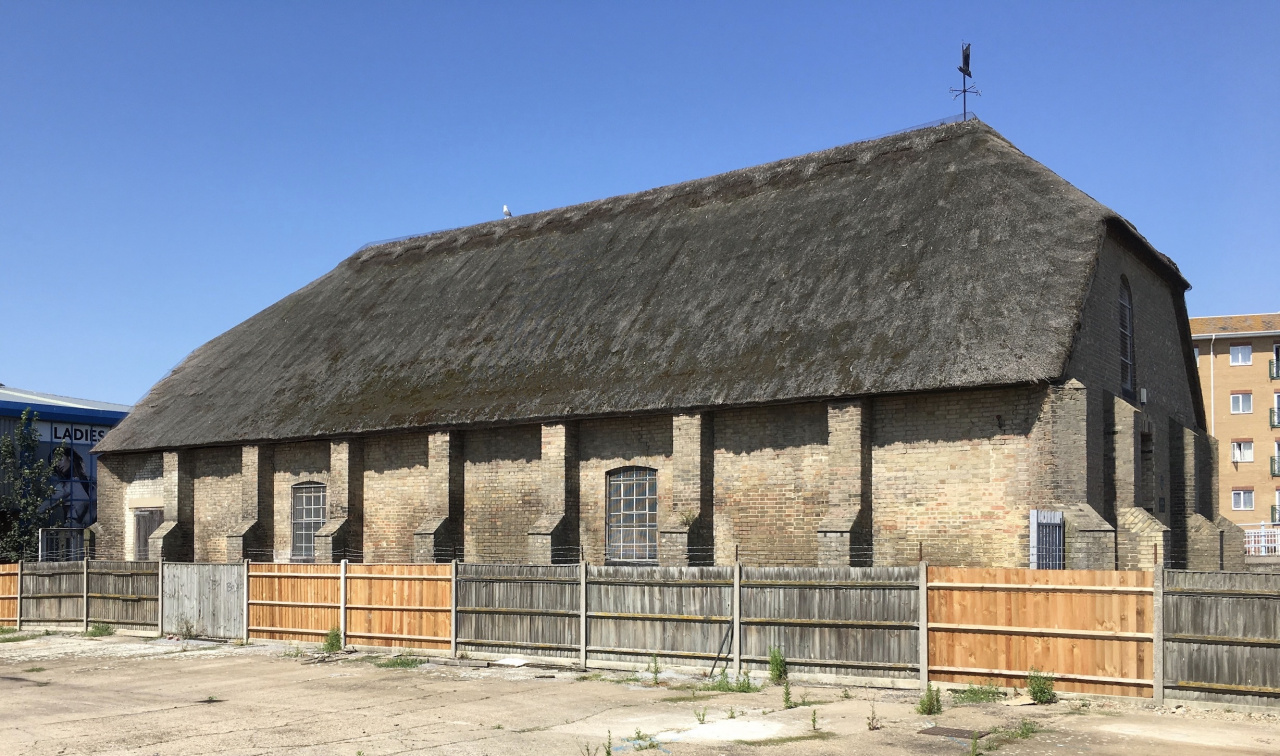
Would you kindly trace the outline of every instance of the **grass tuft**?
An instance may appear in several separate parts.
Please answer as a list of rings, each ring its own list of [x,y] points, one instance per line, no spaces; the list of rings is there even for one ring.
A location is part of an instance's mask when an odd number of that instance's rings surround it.
[[[341,633],[339,627],[331,627],[326,636],[321,650],[326,653],[336,653],[341,651],[343,647]]]
[[[950,691],[954,704],[970,704],[994,702],[1005,699],[1005,694],[993,685],[976,686],[971,683],[966,689],[954,689]]]
[[[726,670],[722,670],[718,676],[700,686],[702,690],[730,693],[747,693],[760,691],[760,687],[752,683],[748,675],[739,675],[731,681]]]
[[[924,715],[936,715],[941,713],[943,709],[941,701],[940,691],[934,688],[929,682],[923,695],[922,695],[916,708],[917,713]]]
[[[104,623],[93,623],[84,634],[85,637],[102,637],[114,635],[115,631],[111,625]]]
[[[398,656],[374,662],[375,667],[398,669],[410,669],[417,668],[428,661],[424,658],[409,656]]]

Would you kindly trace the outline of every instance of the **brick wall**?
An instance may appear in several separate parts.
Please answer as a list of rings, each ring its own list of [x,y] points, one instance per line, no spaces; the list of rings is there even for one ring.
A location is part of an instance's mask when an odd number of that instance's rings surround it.
[[[465,432],[463,441],[465,518],[464,531],[466,561],[472,562],[523,562],[527,555],[528,532],[542,511],[540,496],[542,482],[540,461],[541,447],[541,428],[534,424],[497,429]]]
[[[240,521],[241,479],[241,452],[239,446],[191,450],[193,468],[194,560],[204,562],[224,562],[227,556],[226,537]]]
[[[428,433],[409,434],[374,437],[366,441],[364,457],[364,558],[366,562],[413,562],[413,531],[421,522],[428,493]]]
[[[104,455],[98,459],[98,506],[96,559],[132,559],[134,554],[132,508],[141,505],[152,507],[163,507],[164,482],[162,454],[150,453]]]
[[[1028,508],[1040,498],[1031,485],[1033,459],[1029,437],[1044,400],[1045,389],[1015,388],[875,398],[873,403],[872,496],[875,563],[888,565],[914,563],[920,551],[931,564],[1025,567],[1028,559]]]
[[[580,421],[578,426],[579,474],[578,500],[579,504],[580,540],[586,560],[597,565],[605,562],[606,475],[609,471],[628,466],[648,467],[657,470],[659,520],[670,509],[673,493],[673,460],[672,416],[647,416],[640,417]]]
[[[292,549],[292,486],[305,482],[315,482],[330,485],[329,472],[330,446],[328,440],[277,445],[274,450],[274,538],[275,561],[287,562],[290,558]]]
[[[824,402],[722,411],[714,415],[715,515],[716,563],[732,563],[737,545],[739,558],[744,564],[815,564],[819,548],[817,530],[828,509],[827,409]]]

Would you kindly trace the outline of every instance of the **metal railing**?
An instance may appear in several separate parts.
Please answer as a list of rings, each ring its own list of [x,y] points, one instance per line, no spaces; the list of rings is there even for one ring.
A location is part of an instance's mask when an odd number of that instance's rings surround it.
[[[1280,408],[1271,408],[1269,412],[1269,420],[1271,428],[1280,428]]]
[[[1258,529],[1245,529],[1245,554],[1251,556],[1275,556],[1280,555],[1280,528],[1264,526]]]
[[[1269,361],[1269,378],[1272,380],[1280,380],[1280,360],[1273,359]]]
[[[1280,457],[1272,456],[1270,459],[1270,468],[1271,476],[1276,477],[1280,477]]]

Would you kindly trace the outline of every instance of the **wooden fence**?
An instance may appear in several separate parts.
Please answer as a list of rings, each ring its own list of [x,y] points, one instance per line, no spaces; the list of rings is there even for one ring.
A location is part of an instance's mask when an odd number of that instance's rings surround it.
[[[86,625],[85,561],[72,562],[23,562],[20,583],[20,615],[23,626],[32,624],[43,626],[62,627],[66,626],[82,628]]]
[[[16,625],[18,620],[18,577],[20,568],[18,564],[0,564],[0,626],[7,626]]]
[[[334,627],[350,642],[370,646],[397,646],[449,650],[452,646],[452,567],[447,564],[255,564],[248,565],[249,593],[248,598],[249,638],[318,642]]]
[[[766,668],[770,648],[781,648],[793,671],[842,675],[874,684],[914,687],[918,681],[1023,687],[1032,668],[1054,675],[1059,691],[1140,697],[1196,699],[1231,704],[1280,704],[1280,574],[942,568],[889,568],[536,566],[460,564],[195,564],[93,561],[0,565],[0,622],[77,628],[101,621],[120,628],[180,632],[188,625],[201,636],[319,642],[334,627],[348,643],[480,654],[519,654],[587,665],[645,665],[654,654],[663,662],[741,671]]]
[[[162,603],[163,622],[160,632],[217,639],[240,639],[245,637],[245,564],[178,563],[167,562],[162,565],[163,598]]]
[[[159,577],[159,564],[155,562],[115,561],[89,561],[85,573],[87,577],[88,624],[99,623],[110,625],[115,629],[156,630],[159,617],[158,597]]]
[[[1274,705],[1280,703],[1280,574],[1166,572],[1164,591],[1164,683],[1167,697],[1224,703]]]
[[[1153,697],[1154,661],[1154,586],[1151,572],[961,568],[928,568],[928,663],[930,679],[945,682],[991,684],[1008,687],[1025,687],[1027,674],[1033,668],[1053,674],[1061,691],[1142,697]]]

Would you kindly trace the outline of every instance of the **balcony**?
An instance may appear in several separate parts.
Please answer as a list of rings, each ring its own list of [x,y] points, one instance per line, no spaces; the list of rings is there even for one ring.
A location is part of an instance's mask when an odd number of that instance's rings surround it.
[[[1270,409],[1270,428],[1280,428],[1280,407]]]
[[[1272,456],[1270,459],[1270,468],[1271,476],[1276,477],[1280,477],[1280,457]]]
[[[1272,380],[1280,380],[1280,360],[1273,359],[1269,361],[1269,378]]]

